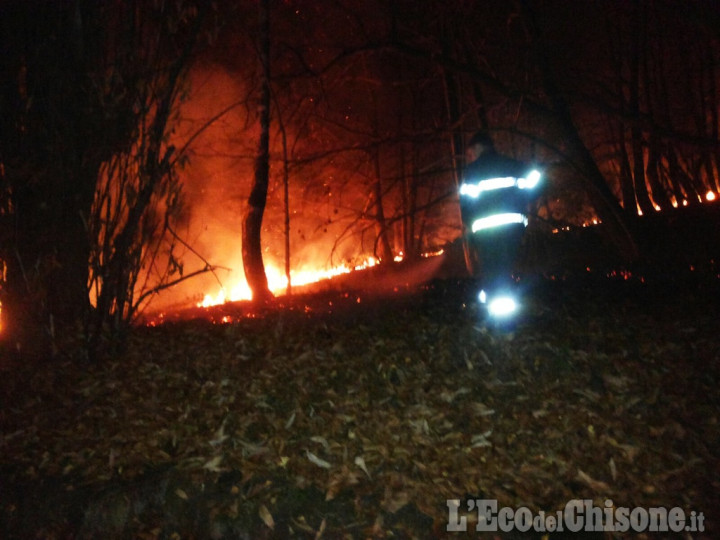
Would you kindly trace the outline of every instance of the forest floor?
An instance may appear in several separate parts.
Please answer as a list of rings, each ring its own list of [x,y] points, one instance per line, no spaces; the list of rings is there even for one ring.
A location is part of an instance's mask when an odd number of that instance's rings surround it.
[[[558,515],[572,499],[590,499],[600,508],[675,507],[704,519],[705,533],[682,533],[681,538],[720,537],[720,280],[716,277],[657,283],[593,276],[562,280],[539,279],[527,284],[525,308],[514,330],[490,329],[474,299],[477,285],[469,280],[437,280],[416,288],[380,294],[326,292],[258,309],[239,303],[206,312],[207,318],[137,328],[124,355],[91,366],[69,361],[15,366],[0,381],[0,538],[443,538],[447,537],[562,538],[557,533],[475,533],[477,510],[470,511],[472,499],[498,499],[498,505]],[[459,500],[458,516],[467,518],[468,533],[448,532],[451,499]],[[613,538],[613,534],[587,533],[586,538]],[[649,533],[638,537],[674,537]]]

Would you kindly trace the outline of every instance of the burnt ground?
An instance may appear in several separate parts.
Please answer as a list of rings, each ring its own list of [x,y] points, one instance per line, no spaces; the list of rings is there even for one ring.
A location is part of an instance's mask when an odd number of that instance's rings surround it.
[[[515,329],[490,329],[474,299],[477,283],[449,278],[370,293],[326,291],[258,308],[249,304],[228,305],[158,326],[138,328],[123,355],[92,366],[69,361],[16,366],[0,380],[0,538],[465,538],[465,533],[447,532],[448,499],[497,499],[500,505],[554,513],[572,499],[590,499],[601,508],[610,499],[615,507],[675,507],[703,513],[706,531],[683,537],[720,537],[720,422],[720,333],[717,272],[650,276],[591,272],[523,279],[527,303]],[[540,538],[543,534],[498,533],[502,538]],[[587,533],[584,538],[624,537],[628,534]],[[470,530],[476,524],[470,512],[467,516]]]

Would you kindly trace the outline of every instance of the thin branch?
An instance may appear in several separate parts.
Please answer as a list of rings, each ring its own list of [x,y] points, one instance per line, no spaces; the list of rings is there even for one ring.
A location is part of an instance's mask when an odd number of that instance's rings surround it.
[[[214,269],[219,268],[224,268],[213,265],[203,256],[175,232],[168,222],[167,228],[171,235],[176,239],[193,254],[201,260],[205,264],[206,268],[210,268],[210,270],[218,283],[221,287],[223,286],[222,282],[214,271]]]
[[[144,299],[151,295],[158,293],[163,290],[174,286],[184,281],[207,272],[214,272],[217,267],[207,265],[203,268],[195,271],[172,281],[158,285],[147,291],[140,296],[135,304],[136,308],[142,303]]]

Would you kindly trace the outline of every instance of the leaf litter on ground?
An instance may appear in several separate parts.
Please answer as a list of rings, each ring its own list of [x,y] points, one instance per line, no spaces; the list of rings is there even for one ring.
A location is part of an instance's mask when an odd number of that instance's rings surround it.
[[[259,317],[234,317],[229,325],[194,319],[135,331],[126,354],[91,366],[68,361],[21,369],[2,378],[3,406],[0,416],[0,469],[7,485],[45,489],[54,482],[66,492],[94,493],[113,488],[142,492],[143,478],[159,470],[172,487],[154,495],[160,502],[141,511],[104,494],[114,509],[94,514],[121,521],[118,530],[170,535],[174,526],[199,535],[208,526],[219,539],[241,530],[286,535],[354,535],[409,532],[418,537],[441,536],[448,518],[446,499],[493,498],[503,505],[555,512],[571,499],[612,500],[616,506],[673,506],[705,512],[707,519],[720,504],[718,470],[720,331],[717,306],[702,294],[669,297],[662,303],[641,290],[588,290],[551,284],[534,289],[520,325],[510,334],[488,330],[465,282],[440,282],[403,296],[370,298],[335,309],[271,309]],[[36,523],[45,532],[64,527],[93,531],[87,496],[80,501],[84,515],[72,523],[51,512]],[[21,489],[2,494],[2,518],[24,533]],[[200,501],[208,518],[168,517],[169,505],[181,513]]]

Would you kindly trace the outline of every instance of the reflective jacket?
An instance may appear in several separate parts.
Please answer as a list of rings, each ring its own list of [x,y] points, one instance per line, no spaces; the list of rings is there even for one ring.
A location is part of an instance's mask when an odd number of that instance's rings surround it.
[[[527,207],[530,200],[534,197],[533,190],[540,178],[540,173],[526,164],[501,155],[495,152],[489,152],[482,155],[476,160],[468,165],[464,173],[463,182],[460,188],[460,202],[463,223],[466,229],[474,233],[491,230],[508,225],[521,223],[527,225]]]

